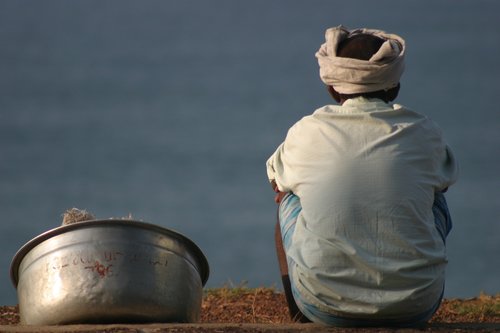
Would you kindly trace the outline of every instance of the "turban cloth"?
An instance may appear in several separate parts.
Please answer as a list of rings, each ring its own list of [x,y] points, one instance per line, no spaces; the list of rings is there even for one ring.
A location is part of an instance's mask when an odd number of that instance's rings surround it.
[[[320,76],[323,82],[328,85],[333,86],[336,91],[343,94],[352,94],[372,92],[382,90],[387,90],[397,86],[404,69],[405,41],[400,37],[394,34],[388,34],[381,30],[365,29],[358,29],[351,31],[342,26],[327,29],[325,35],[326,42],[322,44],[316,55],[320,69]],[[340,42],[357,34],[370,34],[385,40],[378,51],[368,60],[364,60],[342,57],[337,57],[337,49]]]

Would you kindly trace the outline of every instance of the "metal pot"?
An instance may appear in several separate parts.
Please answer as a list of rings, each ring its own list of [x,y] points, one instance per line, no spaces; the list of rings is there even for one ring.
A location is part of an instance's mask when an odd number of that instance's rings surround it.
[[[31,325],[46,325],[80,323],[170,322],[195,322],[199,320],[203,287],[209,276],[208,262],[202,252],[192,241],[176,232],[148,223],[126,220],[94,220],[59,227],[41,234],[24,245],[14,257],[11,266],[11,278],[17,290],[21,323]]]

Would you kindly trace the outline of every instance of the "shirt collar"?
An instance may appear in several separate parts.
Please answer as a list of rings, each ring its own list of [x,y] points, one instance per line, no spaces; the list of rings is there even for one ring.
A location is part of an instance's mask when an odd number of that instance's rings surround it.
[[[347,107],[353,106],[357,107],[362,105],[379,106],[386,107],[389,105],[382,100],[377,98],[367,98],[360,96],[359,97],[351,98],[345,101],[342,105],[343,106],[349,106]]]

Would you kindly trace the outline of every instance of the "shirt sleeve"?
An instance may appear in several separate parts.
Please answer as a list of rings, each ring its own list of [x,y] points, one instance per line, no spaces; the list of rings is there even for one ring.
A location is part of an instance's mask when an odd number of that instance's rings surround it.
[[[284,141],[276,150],[267,161],[266,165],[267,169],[267,173],[269,181],[275,181],[278,187],[281,192],[292,192],[296,193],[296,188],[301,179],[304,179],[304,174],[298,166],[297,162],[306,159],[303,155],[304,153],[303,144],[304,140],[298,139],[305,136],[303,134],[304,128],[303,119],[290,128]]]
[[[267,175],[270,183],[271,182],[276,179],[276,175],[275,168],[274,166],[276,162],[274,161],[277,159],[277,155],[279,155],[279,150],[280,150],[283,143],[282,143],[274,153],[269,158],[266,163]]]
[[[442,191],[446,189],[457,181],[459,174],[459,166],[454,154],[450,147],[446,144],[441,164],[441,180],[442,188],[438,189]]]
[[[266,164],[268,178],[270,182],[274,180],[277,184],[278,188],[281,192],[287,192],[292,190],[283,182],[284,176],[284,164],[282,159],[285,147],[285,142],[283,142],[277,149],[274,153],[268,160]]]

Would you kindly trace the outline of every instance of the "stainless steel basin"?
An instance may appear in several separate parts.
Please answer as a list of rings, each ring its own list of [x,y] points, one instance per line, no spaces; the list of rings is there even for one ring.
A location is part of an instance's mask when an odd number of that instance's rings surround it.
[[[203,287],[209,276],[208,262],[202,252],[192,241],[176,232],[148,223],[126,220],[94,220],[60,227],[47,231],[28,242],[14,256],[11,266],[11,278],[17,290],[21,323],[31,325],[45,325],[79,323],[171,322],[195,322],[199,320]]]

